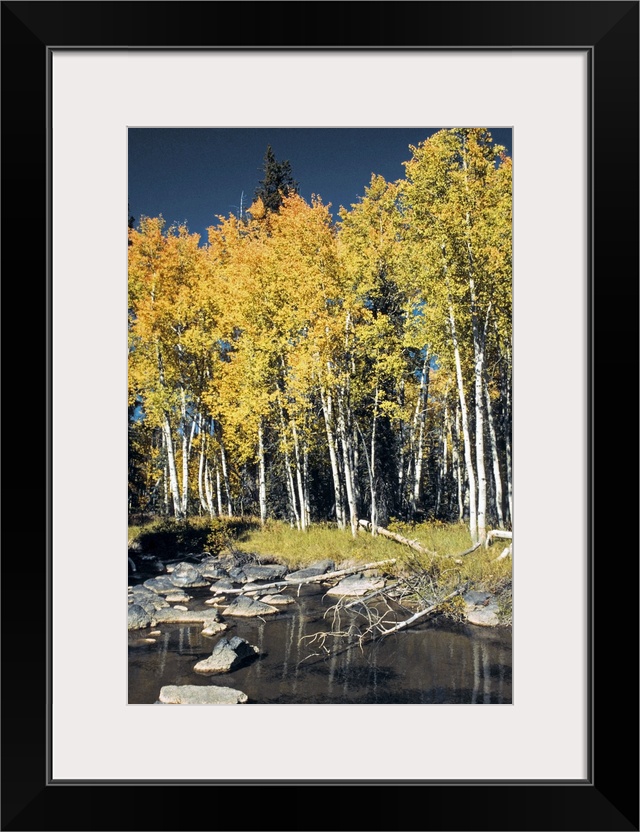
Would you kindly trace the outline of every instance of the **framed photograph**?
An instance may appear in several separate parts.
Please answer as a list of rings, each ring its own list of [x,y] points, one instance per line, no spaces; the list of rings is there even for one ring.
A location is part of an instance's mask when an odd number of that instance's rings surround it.
[[[637,660],[637,558],[628,484],[630,381],[636,370],[638,278],[638,2],[199,3],[2,2],[4,79],[5,289],[18,268],[39,288],[10,306],[11,316],[28,309],[28,332],[43,334],[45,431],[32,430],[21,444],[35,450],[19,462],[25,521],[38,484],[46,522],[37,558],[29,542],[23,558],[6,553],[2,563],[5,607],[3,829],[291,829],[638,830]],[[127,246],[124,240],[132,130],[393,130],[490,127],[511,137],[513,165],[513,526],[513,683],[508,702],[463,700],[361,702],[261,704],[233,710],[136,706],[129,697],[122,609],[127,517],[127,443],[123,413],[127,379]],[[24,610],[19,586],[38,587]]]

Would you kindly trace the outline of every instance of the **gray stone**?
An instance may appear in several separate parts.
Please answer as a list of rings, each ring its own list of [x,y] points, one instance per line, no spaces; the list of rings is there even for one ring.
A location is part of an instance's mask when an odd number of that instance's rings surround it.
[[[335,569],[335,565],[333,561],[329,560],[323,560],[303,569],[287,574],[284,579],[289,582],[297,582],[312,577],[317,577]]]
[[[175,592],[176,586],[172,582],[171,578],[167,575],[163,575],[149,579],[144,582],[143,586],[156,593],[164,595],[170,592]]]
[[[199,570],[191,564],[184,562],[177,565],[171,575],[170,580],[173,585],[179,587],[201,587],[209,584],[203,577]]]
[[[236,583],[244,583],[248,580],[243,568],[235,567],[229,570],[229,577]]]
[[[169,685],[161,688],[159,699],[160,704],[192,704],[199,705],[222,704],[245,704],[248,700],[247,695],[241,691],[230,688],[211,685],[185,685],[181,686]]]
[[[498,614],[499,609],[497,603],[491,603],[486,606],[477,607],[471,610],[467,615],[467,620],[472,624],[484,627],[494,627],[500,624]]]
[[[128,629],[131,630],[142,629],[151,625],[152,619],[146,610],[138,604],[134,604],[128,607]]]
[[[194,667],[195,672],[205,675],[210,675],[228,672],[235,669],[247,659],[252,657],[259,653],[259,649],[238,636],[236,636],[229,640],[223,637],[216,645],[211,655],[205,659],[198,662]]]
[[[200,565],[199,570],[202,576],[211,579],[220,579],[228,577],[228,572],[221,566],[217,563],[206,562]]]
[[[160,609],[168,607],[167,601],[155,592],[143,585],[138,585],[133,587],[130,593],[130,598],[134,599],[134,603],[139,603],[146,608],[149,603],[154,609]]]
[[[214,593],[223,593],[234,589],[234,583],[229,579],[221,579],[215,583],[210,587],[210,591]]]
[[[471,608],[484,605],[488,601],[491,596],[489,592],[478,591],[476,590],[472,590],[467,592],[463,595],[463,599],[467,607]]]
[[[180,623],[187,624],[192,623],[206,626],[218,620],[218,613],[214,610],[187,611],[174,608],[159,610],[155,615],[156,624]]]
[[[265,589],[265,585],[252,583],[248,583],[243,585],[243,594],[249,594],[255,597],[259,597],[265,595],[273,593],[274,589],[272,586],[270,589],[268,584]]]
[[[276,595],[266,595],[261,597],[261,600],[265,603],[275,606],[285,606],[294,603],[294,599],[289,596],[282,594],[278,594]]]
[[[165,595],[165,601],[172,603],[186,603],[192,599],[192,597],[180,590],[177,589],[173,592]]]
[[[228,624],[221,622],[210,622],[202,631],[202,635],[211,637],[215,635],[228,629]]]
[[[237,596],[229,606],[224,609],[223,615],[243,617],[253,617],[274,614],[278,612],[277,608],[261,601],[243,596]]]
[[[332,587],[327,591],[327,595],[334,596],[352,596],[357,597],[362,596],[381,588],[384,586],[384,580],[376,577],[366,577],[360,573],[356,575],[349,576],[340,581],[336,586]]]
[[[287,574],[287,567],[283,565],[274,564],[272,565],[247,565],[243,567],[244,574],[248,580],[252,582],[257,581],[263,581],[268,582],[281,580]]]

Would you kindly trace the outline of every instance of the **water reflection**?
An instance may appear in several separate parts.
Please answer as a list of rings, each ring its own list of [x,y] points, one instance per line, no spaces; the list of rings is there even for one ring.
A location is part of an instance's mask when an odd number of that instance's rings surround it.
[[[162,625],[155,644],[140,643],[144,633],[130,633],[129,702],[133,704],[155,703],[162,686],[170,684],[220,684],[243,690],[251,702],[263,704],[328,703],[378,704],[391,703],[417,704],[424,703],[504,704],[512,701],[511,672],[511,632],[502,630],[486,630],[470,626],[427,623],[371,643],[360,644],[358,631],[345,620],[341,624],[350,634],[343,638],[326,638],[324,645],[302,638],[329,628],[322,616],[329,604],[322,592],[310,588],[296,596],[296,603],[277,615],[266,619],[227,619],[231,626],[224,636],[238,635],[260,648],[260,658],[228,674],[205,678],[192,671],[195,663],[209,655],[220,637],[203,637],[200,625]],[[203,604],[204,595],[190,603],[191,609]]]

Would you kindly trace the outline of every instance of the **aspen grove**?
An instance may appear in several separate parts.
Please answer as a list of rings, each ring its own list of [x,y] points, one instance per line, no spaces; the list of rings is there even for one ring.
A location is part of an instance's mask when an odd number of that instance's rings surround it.
[[[161,217],[144,217],[129,232],[129,511],[165,514],[179,519],[192,515],[282,518],[303,532],[314,522],[331,522],[355,537],[360,519],[369,520],[373,534],[393,518],[467,523],[473,543],[484,541],[488,528],[510,528],[512,517],[511,426],[512,327],[512,161],[484,129],[442,130],[410,151],[403,179],[392,183],[374,174],[361,199],[334,218],[319,196],[308,202],[292,189],[282,194],[278,209],[270,210],[259,197],[244,215],[221,217],[209,229],[206,246],[183,225],[167,227]]]

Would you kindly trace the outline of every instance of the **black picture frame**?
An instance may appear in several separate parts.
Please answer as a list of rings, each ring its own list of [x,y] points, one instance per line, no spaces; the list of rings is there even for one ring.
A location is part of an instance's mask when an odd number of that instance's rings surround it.
[[[636,474],[637,398],[638,224],[638,2],[476,2],[241,2],[2,2],[3,214],[3,284],[8,321],[28,315],[31,343],[42,337],[39,367],[44,401],[10,399],[7,436],[24,419],[41,439],[20,457],[18,483],[13,476],[10,496],[16,495],[5,531],[19,521],[31,530],[33,512],[47,518],[37,549],[21,540],[2,560],[4,623],[2,630],[2,830],[339,829],[364,830],[638,830],[638,604],[637,491],[628,485],[628,470]],[[406,782],[358,780],[355,753],[353,781],[196,783],[150,781],[57,783],[48,779],[51,644],[48,638],[51,559],[51,334],[49,117],[50,113],[49,62],[53,48],[277,48],[299,49],[488,48],[519,50],[585,49],[590,59],[591,107],[589,210],[591,219],[589,309],[589,497],[590,693],[589,772],[585,782],[541,781]],[[4,363],[6,389],[20,390],[24,365],[13,338]],[[27,616],[14,591],[25,581],[26,557],[30,600]],[[26,277],[34,289],[25,297]],[[338,798],[347,797],[347,815]]]

